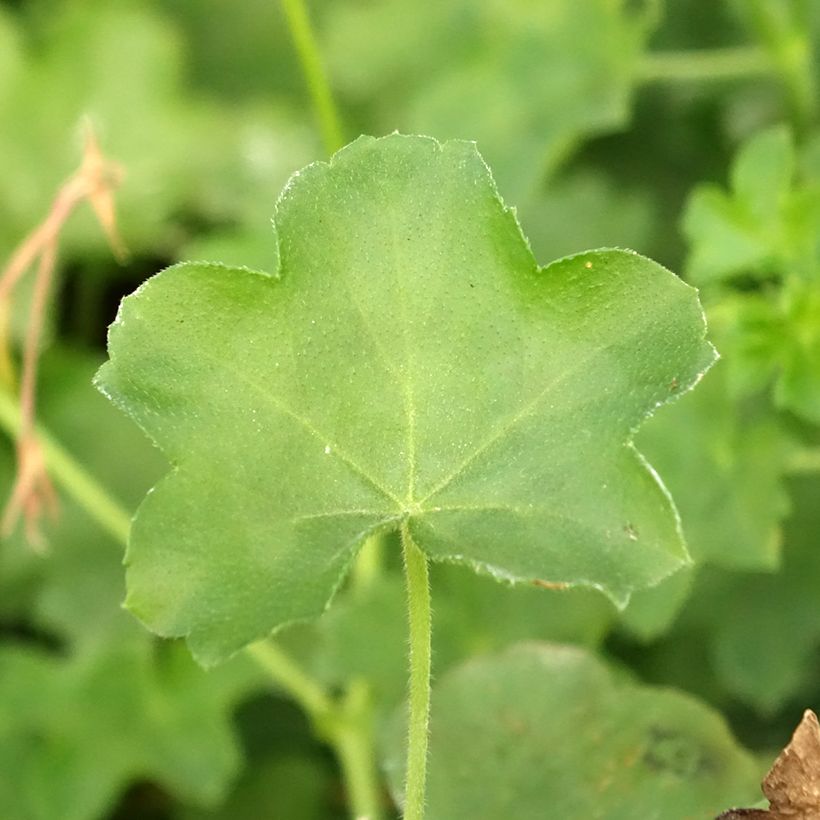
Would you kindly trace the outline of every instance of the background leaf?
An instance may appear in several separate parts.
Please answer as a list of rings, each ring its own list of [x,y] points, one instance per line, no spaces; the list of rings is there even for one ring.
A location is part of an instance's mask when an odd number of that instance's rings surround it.
[[[754,802],[760,770],[732,738],[721,718],[697,701],[670,690],[655,690],[616,678],[598,659],[581,650],[555,644],[520,644],[499,655],[474,660],[452,671],[434,686],[427,818],[475,819],[513,816],[528,820],[549,815],[573,820],[579,818],[693,820],[714,815],[727,805]],[[401,720],[397,720],[387,746],[387,768],[394,790],[399,792],[403,770]]]
[[[261,675],[251,663],[238,659],[210,676],[198,668],[182,645],[157,643],[120,605],[124,595],[121,547],[69,498],[63,498],[60,522],[48,529],[49,551],[45,556],[35,554],[22,538],[4,541],[0,555],[0,597],[5,599],[10,566],[27,579],[29,595],[0,621],[7,638],[0,646],[0,804],[9,818],[88,820],[102,816],[134,779],[151,778],[193,804],[212,804],[224,795],[242,763],[231,723],[233,706],[261,685]],[[46,385],[39,398],[42,417],[70,450],[83,451],[90,472],[133,504],[161,473],[164,461],[143,435],[94,390],[90,380],[100,361],[96,355],[54,348],[43,362],[42,374]],[[4,451],[4,486],[10,486],[12,463]],[[111,459],[111,441],[117,441],[118,458]]]

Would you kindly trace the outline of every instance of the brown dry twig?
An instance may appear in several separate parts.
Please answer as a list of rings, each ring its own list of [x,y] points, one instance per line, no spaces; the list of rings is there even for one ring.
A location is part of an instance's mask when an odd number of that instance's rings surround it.
[[[17,473],[11,495],[3,514],[0,530],[5,538],[13,531],[22,515],[28,541],[36,549],[44,549],[45,543],[38,525],[45,511],[56,517],[58,507],[56,494],[49,478],[35,430],[35,415],[37,370],[44,317],[56,262],[60,234],[69,217],[81,202],[89,201],[116,257],[124,258],[125,250],[116,228],[114,192],[123,179],[123,168],[103,156],[92,128],[87,125],[83,157],[79,168],[60,188],[45,219],[23,240],[0,275],[0,306],[7,304],[15,287],[28,271],[36,266],[34,289],[25,337],[20,392],[20,426],[17,439]]]

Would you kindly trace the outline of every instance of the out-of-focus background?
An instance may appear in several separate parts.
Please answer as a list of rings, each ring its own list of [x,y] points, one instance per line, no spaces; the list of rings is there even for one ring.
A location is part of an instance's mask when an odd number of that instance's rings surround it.
[[[85,124],[92,123],[102,150],[126,171],[116,197],[119,230],[130,255],[117,263],[90,209],[82,207],[65,226],[42,342],[37,415],[48,430],[130,512],[168,467],[156,449],[90,385],[120,299],[161,268],[182,259],[211,259],[262,268],[272,263],[269,221],[279,192],[292,173],[362,133],[406,132],[475,140],[541,263],[587,248],[625,246],[651,256],[699,287],[722,359],[697,390],[650,421],[636,439],[677,500],[695,568],[636,598],[622,615],[596,594],[509,590],[455,568],[435,568],[437,675],[460,660],[523,638],[549,638],[588,646],[632,677],[692,692],[722,713],[738,738],[766,766],[807,707],[820,705],[820,258],[819,4],[811,0],[479,0],[340,0],[310,3],[309,13],[337,113],[339,135],[319,116],[281,4],[263,0],[6,0],[0,3],[0,260],[5,260],[47,213],[56,190],[81,161]],[[241,657],[205,675],[180,644],[155,640],[123,609],[122,546],[67,495],[58,522],[45,525],[49,548],[40,555],[18,533],[0,543],[0,816],[11,820],[124,818],[330,818],[347,816],[337,764],[298,709]],[[401,700],[405,676],[403,606],[398,576],[388,575],[366,603],[340,598],[319,624],[285,633],[284,641],[328,687],[363,673],[374,681],[385,714]],[[15,366],[29,320],[30,276],[14,291],[0,358],[5,402],[15,393]],[[10,490],[15,469],[13,443],[6,435],[0,459],[0,484]]]

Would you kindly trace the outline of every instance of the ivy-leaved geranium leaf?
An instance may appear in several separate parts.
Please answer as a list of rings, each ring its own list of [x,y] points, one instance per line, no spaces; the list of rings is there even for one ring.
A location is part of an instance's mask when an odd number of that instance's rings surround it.
[[[493,820],[504,817],[538,820],[548,816],[567,820],[655,818],[683,820],[712,817],[728,805],[754,802],[759,771],[751,756],[738,746],[720,716],[695,699],[668,689],[657,689],[617,679],[601,661],[585,650],[555,644],[531,643],[517,645],[498,655],[478,658],[452,670],[433,688],[427,812],[429,820]],[[401,803],[404,749],[403,714],[395,721],[387,743],[385,763],[394,794]]]
[[[128,606],[160,635],[186,635],[199,660],[213,663],[283,623],[316,615],[324,609],[365,537],[406,524],[417,544],[432,559],[464,563],[508,580],[557,582],[598,587],[623,604],[633,589],[655,583],[688,560],[672,503],[659,480],[629,443],[633,431],[656,406],[691,386],[714,359],[695,291],[658,265],[631,252],[612,250],[583,253],[540,268],[472,143],[396,135],[359,139],[326,163],[311,165],[293,178],[277,204],[274,222],[280,267],[267,274],[213,264],[188,264],[166,269],[125,300],[110,333],[110,360],[99,373],[99,386],[155,439],[175,467],[144,501],[135,519],[128,556]]]

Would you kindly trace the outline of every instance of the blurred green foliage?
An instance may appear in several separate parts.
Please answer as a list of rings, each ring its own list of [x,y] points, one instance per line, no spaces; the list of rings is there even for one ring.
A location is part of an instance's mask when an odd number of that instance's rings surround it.
[[[476,695],[490,687],[494,714],[516,738],[521,721],[545,727],[543,736],[528,731],[521,759],[537,767],[546,731],[565,732],[558,706],[605,723],[631,708],[662,709],[727,755],[727,781],[708,782],[714,800],[693,784],[687,793],[700,813],[754,799],[754,769],[711,710],[719,710],[748,749],[764,758],[785,743],[804,708],[820,705],[820,633],[816,592],[820,583],[820,135],[818,108],[820,6],[811,0],[505,0],[448,0],[423,6],[402,0],[318,0],[309,8],[346,137],[399,130],[475,139],[520,217],[540,263],[590,247],[625,246],[653,256],[700,288],[720,362],[696,390],[656,413],[636,438],[676,499],[695,567],[636,597],[620,615],[599,594],[508,588],[445,566],[433,569],[436,697],[451,702],[448,749],[433,753],[433,810],[446,817],[458,783],[474,797],[498,772],[472,767],[462,779],[456,752],[466,746],[484,762],[500,739],[478,733],[488,708]],[[89,383],[120,298],[165,265],[184,258],[213,259],[269,270],[275,257],[267,219],[289,174],[323,155],[320,129],[280,5],[259,0],[21,0],[0,3],[0,257],[4,258],[44,216],[55,191],[78,163],[83,120],[90,117],[106,153],[128,173],[118,196],[119,221],[131,260],[118,266],[90,214],[78,213],[65,232],[39,383],[39,418],[46,427],[130,513],[168,466],[158,452]],[[0,815],[11,820],[262,817],[296,820],[345,817],[347,800],[342,774],[321,736],[243,655],[208,673],[195,666],[182,645],[158,641],[119,606],[124,592],[121,547],[63,493],[60,519],[48,527],[49,552],[36,556],[18,535],[0,542]],[[385,764],[394,772],[401,747],[391,740],[404,686],[404,611],[395,544],[387,543],[381,577],[363,592],[351,583],[318,622],[282,633],[280,643],[332,692],[361,677],[371,681]],[[554,658],[550,648],[508,649],[520,640],[570,642],[574,667],[544,681],[544,692],[577,675],[545,705],[530,693],[538,657]],[[681,781],[664,766],[665,787],[631,794],[645,817]],[[578,702],[576,689],[595,685],[617,716]],[[28,320],[25,286],[11,305],[15,341]],[[9,439],[0,454],[2,486],[11,488],[14,449]],[[689,758],[663,743],[662,754],[687,767]],[[515,816],[539,817],[544,804],[533,802]],[[660,695],[646,684],[674,687],[690,695]],[[616,769],[628,796],[633,775]],[[395,811],[385,786],[384,812]]]

